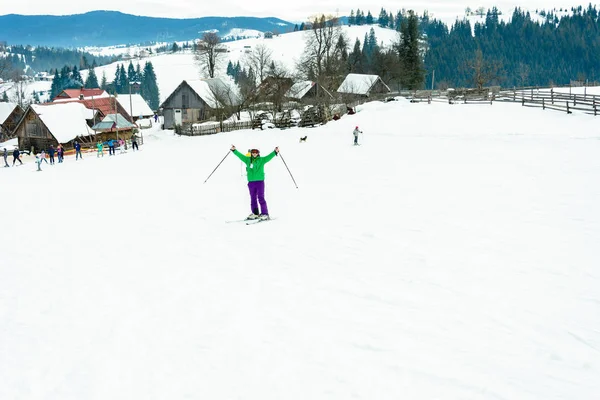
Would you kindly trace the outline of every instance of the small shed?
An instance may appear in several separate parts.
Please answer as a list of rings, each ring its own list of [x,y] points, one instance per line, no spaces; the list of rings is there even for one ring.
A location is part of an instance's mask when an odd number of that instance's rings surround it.
[[[15,129],[15,133],[18,139],[19,148],[24,149],[34,148],[34,151],[47,149],[50,145],[69,144],[76,138],[91,140],[91,136],[94,134],[88,125],[86,119],[89,115],[89,110],[82,104],[75,102],[76,103],[52,104],[31,104],[27,109],[23,117]]]
[[[343,82],[337,90],[338,93],[353,97],[369,97],[375,94],[382,94],[389,93],[391,90],[378,75],[360,74],[352,73],[347,75]]]
[[[218,114],[220,110],[227,108],[232,109],[241,103],[241,98],[238,87],[231,80],[223,78],[213,78],[211,79],[182,81],[180,85],[174,90],[160,106],[163,110],[164,124],[164,129],[172,129],[177,125],[197,123],[214,117]]]
[[[100,122],[94,125],[91,129],[95,131],[96,133],[97,140],[104,140],[121,138],[125,139],[129,139],[133,133],[133,129],[137,127],[136,125],[131,123],[120,114],[109,114]]]
[[[0,141],[4,141],[14,137],[13,133],[18,123],[22,117],[24,113],[24,111],[18,104],[14,103],[0,102]]]

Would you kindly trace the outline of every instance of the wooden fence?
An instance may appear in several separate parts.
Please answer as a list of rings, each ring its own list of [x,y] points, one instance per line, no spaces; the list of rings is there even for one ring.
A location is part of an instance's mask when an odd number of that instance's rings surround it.
[[[207,124],[192,124],[175,127],[175,133],[187,136],[196,136],[209,135],[223,132],[227,132],[244,129],[252,129],[252,121],[242,121],[240,122],[226,122],[218,123],[218,122]]]
[[[558,92],[553,89],[538,89],[530,88],[528,89],[522,89],[504,90],[500,92],[496,99],[498,101],[520,102],[522,106],[535,107],[565,112],[569,114],[574,111],[578,111],[597,116],[600,112],[600,96],[596,95],[566,93]]]

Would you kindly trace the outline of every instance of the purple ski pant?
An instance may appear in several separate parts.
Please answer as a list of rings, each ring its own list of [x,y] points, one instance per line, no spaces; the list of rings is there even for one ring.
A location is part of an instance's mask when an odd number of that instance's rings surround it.
[[[266,201],[264,197],[264,192],[265,186],[264,181],[252,181],[248,182],[248,186],[250,194],[251,202],[251,211],[255,214],[259,214],[259,209],[258,205],[260,204],[261,215],[262,214],[268,215],[268,210]]]

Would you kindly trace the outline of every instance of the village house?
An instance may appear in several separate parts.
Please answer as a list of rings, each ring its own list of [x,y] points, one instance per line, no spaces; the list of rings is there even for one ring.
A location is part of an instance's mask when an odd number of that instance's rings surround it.
[[[321,98],[325,98],[331,101],[334,97],[332,94],[320,85],[317,83],[309,80],[307,81],[302,81],[294,83],[285,94],[286,98],[293,101],[304,102],[309,102],[314,99]]]
[[[10,139],[14,137],[14,131],[18,123],[24,114],[24,110],[16,103],[12,103],[0,102],[0,141],[4,141]]]
[[[129,114],[132,118],[134,122],[140,119],[153,117],[154,113],[147,103],[140,94],[120,94],[117,96],[117,100],[121,107],[129,112]]]
[[[216,118],[224,113],[232,114],[235,107],[241,103],[239,90],[233,82],[227,79],[215,78],[211,79],[182,81],[180,85],[170,94],[160,107],[163,111],[164,121],[163,129],[172,129],[176,126],[180,126],[184,124],[192,124]]]
[[[107,115],[116,113],[121,114],[124,118],[133,123],[135,121],[126,110],[119,100],[114,98],[116,97],[107,95],[108,96],[90,97],[83,97],[82,99],[74,98],[66,98],[58,99],[48,104],[80,103],[84,105],[89,111],[87,119],[90,127],[105,118]]]
[[[15,128],[15,134],[18,139],[19,148],[24,149],[29,149],[33,148],[34,152],[47,149],[50,145],[57,146],[58,144],[69,145],[76,139],[89,142],[93,140],[94,131],[88,126],[86,119],[89,115],[89,110],[82,104],[75,102],[74,103],[54,104],[31,104],[27,109],[23,117]]]
[[[378,75],[358,74],[352,73],[347,75],[343,82],[337,90],[337,93],[341,94],[345,99],[359,98],[372,97],[373,95],[389,93],[391,90]]]

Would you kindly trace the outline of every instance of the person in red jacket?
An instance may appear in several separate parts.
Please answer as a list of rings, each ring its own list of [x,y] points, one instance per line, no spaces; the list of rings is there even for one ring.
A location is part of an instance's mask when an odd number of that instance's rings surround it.
[[[279,152],[279,148],[275,147],[274,151],[262,158],[258,149],[251,149],[249,157],[239,152],[233,144],[231,150],[246,166],[247,177],[251,203],[251,213],[246,219],[261,219],[266,220],[270,219],[267,204],[264,195],[265,186],[264,179],[264,165],[276,156]],[[259,212],[259,204],[260,206],[260,215]]]

